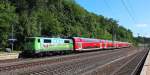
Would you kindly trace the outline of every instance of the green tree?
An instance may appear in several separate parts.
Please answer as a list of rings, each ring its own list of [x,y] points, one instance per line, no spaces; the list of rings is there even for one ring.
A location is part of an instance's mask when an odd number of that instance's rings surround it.
[[[11,29],[11,25],[15,25],[16,24],[18,19],[17,18],[17,14],[16,16],[15,9],[16,9],[15,6],[11,5],[12,4],[8,1],[2,0],[0,2],[0,13],[1,11],[0,16],[0,36],[1,34],[0,38],[0,42],[3,48],[4,47],[8,46],[8,43],[7,43],[9,35],[10,35]]]
[[[17,43],[18,47],[23,47],[24,41],[23,41],[25,37],[36,36],[71,36],[80,37],[95,38],[112,40],[112,38],[115,31],[116,36],[116,40],[121,41],[123,41],[134,42],[133,35],[131,31],[119,25],[117,21],[112,18],[109,18],[102,15],[99,15],[89,12],[83,8],[73,0],[10,0],[6,1],[3,1],[1,2],[0,11],[2,11],[2,13],[0,13],[0,16],[2,16],[2,20],[0,17],[0,31],[4,33],[0,33],[3,35],[1,39],[4,39],[5,37],[5,41],[3,40],[0,41],[4,43],[2,44],[7,44],[6,39],[8,36],[9,31],[10,33],[10,27],[12,22],[16,23],[15,26],[15,33],[18,40]],[[16,14],[18,15],[18,19],[16,18],[15,19],[12,17],[16,17]],[[13,14],[14,16],[10,15]],[[15,22],[18,21],[18,23]]]

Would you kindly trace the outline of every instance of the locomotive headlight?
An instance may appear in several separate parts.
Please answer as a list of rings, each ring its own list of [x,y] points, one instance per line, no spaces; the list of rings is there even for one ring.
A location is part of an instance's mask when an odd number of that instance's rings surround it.
[[[69,48],[69,45],[67,43],[66,47]]]

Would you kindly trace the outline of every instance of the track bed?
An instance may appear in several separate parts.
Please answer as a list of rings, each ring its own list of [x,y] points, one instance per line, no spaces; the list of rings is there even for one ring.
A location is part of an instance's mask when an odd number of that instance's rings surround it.
[[[143,50],[139,50],[131,48],[125,48],[123,49],[114,50],[106,51],[101,51],[85,53],[77,54],[73,55],[61,56],[57,57],[36,59],[27,61],[23,60],[19,61],[20,62],[6,63],[0,63],[4,65],[1,65],[0,68],[0,75],[108,75],[115,74],[113,75],[119,74],[119,70],[124,68],[120,68],[124,62],[125,63],[129,62],[129,60],[134,60],[137,56],[138,55],[142,53],[144,54]]]

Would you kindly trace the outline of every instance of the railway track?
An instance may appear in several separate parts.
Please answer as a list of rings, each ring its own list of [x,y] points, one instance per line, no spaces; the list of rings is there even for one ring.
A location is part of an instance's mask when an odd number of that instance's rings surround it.
[[[139,71],[139,67],[143,66],[141,64],[146,57],[146,56],[148,52],[148,50],[143,50],[145,51],[141,51],[128,57],[117,61],[118,62],[113,62],[103,66],[104,67],[100,67],[93,70],[89,72],[82,74],[85,75],[137,75],[141,74],[137,71]]]
[[[121,66],[121,67],[118,71],[114,72],[114,74],[112,75],[139,75],[140,73],[140,68],[142,65],[142,64],[145,60],[148,53],[148,51],[146,50],[143,51],[137,54],[135,58],[134,59],[130,59],[130,61],[125,63],[125,65]]]
[[[115,52],[121,50],[121,49],[116,49],[114,50],[103,51],[89,52],[77,54],[66,55],[58,56],[47,57],[39,58],[32,58],[22,59],[24,58],[18,59],[12,59],[4,60],[0,60],[0,67],[2,67],[10,65],[10,66],[13,65],[24,63],[28,63],[32,62],[30,63],[39,61],[52,60],[52,61],[57,60],[55,61],[69,58],[71,59],[72,58],[76,58],[81,57],[94,55],[99,54],[105,54],[111,52]],[[122,49],[123,50],[128,50],[128,48],[124,48],[126,49]]]
[[[21,63],[26,61],[30,62],[31,60],[31,62],[35,60],[41,60],[46,59],[47,61],[47,58],[51,57],[49,58],[57,57],[55,58],[59,57],[57,58],[61,57],[65,57],[67,55],[61,55],[59,56],[51,56],[39,58],[24,58],[14,59],[0,60],[0,67],[2,65],[6,65],[4,64],[8,65],[10,63],[15,63],[16,65],[16,61],[18,64],[18,62],[22,62]],[[120,50],[122,49],[115,49],[113,50],[109,50],[105,51],[105,50],[99,52],[99,53],[103,53],[104,54],[108,52],[113,52],[119,50]],[[86,53],[81,53],[78,55],[82,55],[91,54],[91,52],[89,53],[90,52],[84,52]],[[77,55],[79,54],[71,54],[68,56],[72,56]],[[95,52],[92,52],[92,53],[96,53],[97,55],[98,52],[99,51]],[[123,50],[127,50],[128,48],[127,48],[123,49]],[[134,48],[129,48],[131,49],[136,49]]]
[[[91,56],[95,56],[95,55],[100,54],[104,55],[107,54],[104,50],[104,52],[96,52],[83,54],[79,55],[81,54],[75,55],[61,57],[51,58],[40,59],[36,59],[34,60],[28,59],[24,61],[25,60],[18,62],[5,64],[4,66],[4,64],[0,66],[0,72],[3,71],[7,71],[16,69],[23,68],[27,67],[40,65],[45,64],[51,64],[61,62],[75,59],[82,58],[86,58]],[[111,51],[107,53],[111,53],[121,51],[119,50],[115,51]],[[31,61],[28,61],[29,60]]]
[[[5,75],[37,75],[37,74],[40,75],[83,75],[89,74],[91,73],[86,71],[90,71],[96,68],[99,68],[99,66],[108,65],[112,63],[106,64],[107,63],[113,61],[117,61],[125,59],[124,62],[128,60],[127,58],[133,57],[131,56],[134,55],[139,51],[135,50],[131,50],[126,48],[127,49],[122,50],[106,51],[93,53],[81,54],[74,55],[69,57],[68,56],[56,59],[52,59],[33,62],[33,61],[29,63],[20,63],[18,64],[0,67],[0,74]],[[103,68],[102,66],[101,68]]]

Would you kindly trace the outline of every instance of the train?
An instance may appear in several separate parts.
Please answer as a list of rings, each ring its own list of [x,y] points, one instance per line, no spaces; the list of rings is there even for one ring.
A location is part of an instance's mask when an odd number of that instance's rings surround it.
[[[26,37],[25,40],[24,50],[23,53],[32,55],[35,54],[44,54],[59,53],[74,52],[91,51],[97,50],[108,49],[122,48],[126,47],[130,47],[131,45],[131,43],[125,42],[116,41],[106,40],[101,39],[87,38],[78,37],[64,38],[57,38],[41,37]]]

